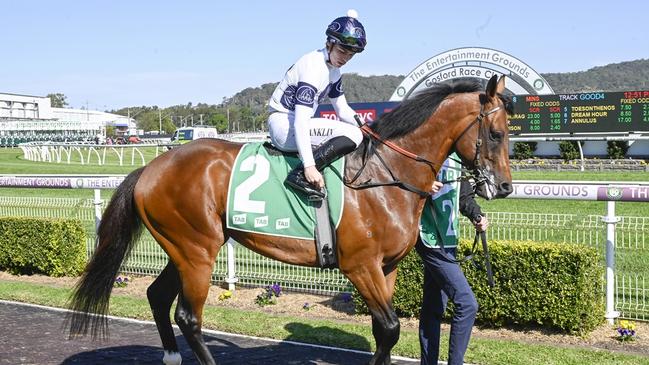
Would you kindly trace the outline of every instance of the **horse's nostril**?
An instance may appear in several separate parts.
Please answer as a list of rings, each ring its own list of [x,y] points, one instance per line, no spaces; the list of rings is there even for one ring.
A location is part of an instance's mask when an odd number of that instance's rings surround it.
[[[503,182],[499,184],[499,189],[501,193],[507,195],[511,194],[513,190],[512,186],[513,185],[508,182]]]

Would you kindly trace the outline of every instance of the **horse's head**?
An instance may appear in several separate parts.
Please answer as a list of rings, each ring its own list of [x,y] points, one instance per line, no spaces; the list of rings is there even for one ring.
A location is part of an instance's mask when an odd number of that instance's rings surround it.
[[[513,191],[511,174],[509,165],[508,140],[508,113],[512,112],[512,105],[510,100],[503,95],[505,88],[505,75],[498,79],[495,75],[489,80],[484,94],[479,94],[479,105],[473,97],[467,104],[468,115],[458,127],[458,135],[454,143],[454,149],[461,158],[464,165],[473,171],[474,178],[476,182],[476,193],[485,199],[502,198],[507,196]],[[475,116],[478,109],[480,114]]]
[[[483,86],[475,79],[463,80],[450,84],[442,83],[436,84],[409,97],[393,110],[380,116],[371,127],[365,127],[367,133],[382,141],[390,148],[416,161],[425,163],[436,172],[450,153],[456,152],[462,160],[463,165],[473,172],[477,187],[476,193],[486,199],[508,196],[512,191],[512,184],[508,153],[508,113],[513,113],[513,105],[509,99],[503,95],[505,88],[505,76],[499,79],[495,76],[488,82],[485,93],[481,92]],[[412,186],[417,183],[412,180],[407,186]],[[432,182],[429,178],[428,187],[432,186]],[[390,140],[396,141],[397,148]]]

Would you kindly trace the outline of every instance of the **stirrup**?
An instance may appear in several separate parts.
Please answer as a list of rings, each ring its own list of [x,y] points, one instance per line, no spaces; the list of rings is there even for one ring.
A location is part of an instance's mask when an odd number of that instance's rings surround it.
[[[307,195],[307,200],[311,202],[316,202],[323,201],[326,197],[326,190],[322,190],[325,192],[323,193],[321,192],[322,195],[318,195],[312,194]]]
[[[289,179],[285,180],[285,184],[289,186],[295,190],[299,191],[307,195],[307,199],[310,201],[318,201],[323,200],[326,196],[326,190],[321,191],[316,189],[309,183],[304,180],[304,181],[308,186],[303,185]]]

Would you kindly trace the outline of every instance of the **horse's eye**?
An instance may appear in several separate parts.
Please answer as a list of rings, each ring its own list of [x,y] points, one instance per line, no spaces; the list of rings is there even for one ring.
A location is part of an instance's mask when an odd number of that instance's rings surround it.
[[[495,130],[490,130],[490,139],[498,142],[502,141],[503,137],[503,132]]]

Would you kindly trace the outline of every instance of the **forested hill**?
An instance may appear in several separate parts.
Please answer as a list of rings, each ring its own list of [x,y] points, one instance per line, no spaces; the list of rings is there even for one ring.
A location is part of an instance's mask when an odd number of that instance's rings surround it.
[[[123,115],[137,115],[138,128],[147,131],[162,129],[170,134],[178,126],[198,123],[216,126],[219,132],[263,130],[266,128],[267,110],[266,104],[277,83],[269,83],[256,87],[250,87],[243,90],[219,104],[210,104],[202,103],[170,106],[161,110],[156,106],[147,106],[123,108],[112,112]],[[649,60],[643,59],[597,67],[585,71],[568,73],[554,73],[542,74],[556,93],[566,93],[596,91],[616,91],[649,90]],[[343,80],[345,93],[349,102],[387,101],[405,76],[384,75],[380,76],[363,76],[356,74],[345,74]]]
[[[556,93],[566,93],[596,91],[610,91],[645,90],[649,89],[649,59],[640,60],[611,64],[605,66],[595,67],[585,71],[565,73],[554,73],[540,74],[545,78]],[[349,102],[364,102],[387,101],[402,80],[404,76],[385,75],[381,76],[363,76],[356,74],[344,74],[344,81],[345,94]],[[229,100],[230,104],[253,107],[265,105],[277,83],[270,83],[254,88],[247,88],[236,94]]]
[[[598,91],[618,91],[649,90],[649,59],[638,60],[606,65],[592,68],[586,71],[566,73],[554,73],[540,74],[545,78],[556,93],[568,93]]]
[[[384,101],[388,100],[396,88],[403,81],[404,76],[394,76],[390,75],[376,76],[362,76],[354,73],[344,74],[343,83],[346,97],[349,102],[367,102]],[[247,106],[252,108],[264,106],[278,83],[269,83],[253,88],[247,88],[239,92],[226,102],[231,105]]]

